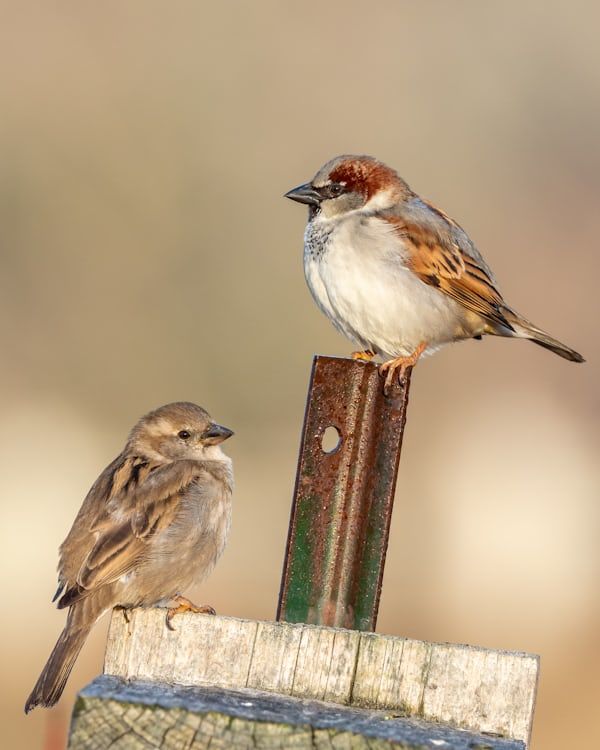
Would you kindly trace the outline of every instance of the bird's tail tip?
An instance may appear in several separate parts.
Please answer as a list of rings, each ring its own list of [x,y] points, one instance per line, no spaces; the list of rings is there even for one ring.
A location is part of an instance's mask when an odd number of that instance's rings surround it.
[[[46,707],[50,707],[55,704],[53,703],[46,702],[38,689],[36,684],[36,687],[29,696],[25,704],[24,709],[24,713],[28,714],[35,708],[39,706]]]
[[[515,331],[515,335],[521,338],[525,338],[569,361],[578,363],[582,363],[586,361],[584,357],[578,352],[564,344],[517,314],[513,314],[515,317],[508,318]]]
[[[89,627],[74,630],[70,630],[68,624],[60,636],[46,664],[25,704],[24,709],[26,715],[37,706],[51,707],[57,703],[62,694],[68,678],[89,631]]]
[[[49,708],[55,705],[62,693],[66,682],[66,677],[61,686],[48,684],[48,672],[44,670],[26,701],[24,708],[25,714],[29,714],[33,709],[39,706]]]

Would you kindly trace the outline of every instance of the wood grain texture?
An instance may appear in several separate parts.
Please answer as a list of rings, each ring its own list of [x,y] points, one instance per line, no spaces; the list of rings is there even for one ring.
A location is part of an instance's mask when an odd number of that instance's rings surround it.
[[[395,717],[390,713],[339,706],[335,704],[282,696],[248,689],[241,690],[172,686],[161,683],[139,681],[129,684],[117,678],[105,676],[98,678],[82,691],[77,702],[70,731],[69,750],[146,750],[153,747],[162,750],[218,750],[229,748],[240,750],[397,750],[524,750],[524,743],[484,736],[418,720]]]
[[[372,709],[384,709],[407,716],[443,722],[476,732],[487,732],[528,743],[536,694],[539,659],[534,655],[447,644],[436,644],[390,636],[299,624],[261,622],[207,615],[185,614],[174,619],[174,633],[165,628],[165,609],[138,609],[130,613],[129,623],[118,610],[112,616],[103,672],[126,679],[149,680],[192,686],[209,685],[224,688],[246,688]]]

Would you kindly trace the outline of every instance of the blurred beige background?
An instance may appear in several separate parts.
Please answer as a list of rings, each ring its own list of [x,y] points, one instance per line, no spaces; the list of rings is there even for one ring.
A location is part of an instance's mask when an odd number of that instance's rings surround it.
[[[413,187],[464,224],[496,272],[506,297],[516,308],[588,357],[589,363],[577,367],[527,343],[493,339],[450,347],[418,366],[413,384],[379,623],[380,632],[541,653],[542,669],[533,748],[551,750],[589,742],[598,700],[599,655],[598,346],[600,59],[596,2],[348,2],[145,2],[1,3],[0,84],[1,403],[0,544],[3,601],[0,705],[3,748],[61,748],[75,692],[100,671],[105,625],[98,627],[79,660],[59,707],[23,717],[22,706],[65,620],[51,605],[59,545],[93,479],[120,450],[130,425],[148,409],[177,398],[198,401],[237,433],[228,446],[236,464],[237,488],[233,534],[222,563],[197,595],[222,613],[255,618],[274,617],[309,369],[313,352],[346,355],[351,349],[313,305],[302,275],[301,252],[305,210],[281,198],[287,189],[309,178],[324,161],[341,152],[369,152],[396,166]]]

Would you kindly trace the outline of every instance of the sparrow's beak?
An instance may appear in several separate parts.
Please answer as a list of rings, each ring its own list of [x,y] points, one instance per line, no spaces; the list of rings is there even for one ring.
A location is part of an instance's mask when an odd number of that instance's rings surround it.
[[[201,437],[204,444],[209,445],[216,445],[226,440],[234,434],[233,431],[221,425],[214,423],[209,426],[202,434]]]
[[[297,202],[313,206],[317,206],[320,205],[322,199],[319,193],[314,189],[310,183],[306,183],[295,188],[285,193],[284,197],[288,198]]]

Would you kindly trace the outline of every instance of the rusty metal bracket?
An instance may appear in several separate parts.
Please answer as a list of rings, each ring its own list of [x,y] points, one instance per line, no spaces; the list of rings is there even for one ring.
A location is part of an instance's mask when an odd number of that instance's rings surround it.
[[[342,627],[359,630],[374,630],[376,623],[409,390],[410,369],[403,385],[394,383],[387,397],[383,392],[383,381],[375,364],[347,359],[315,356],[313,365],[306,409],[277,616],[278,620]],[[327,453],[322,438],[329,427],[338,433],[338,444]]]

